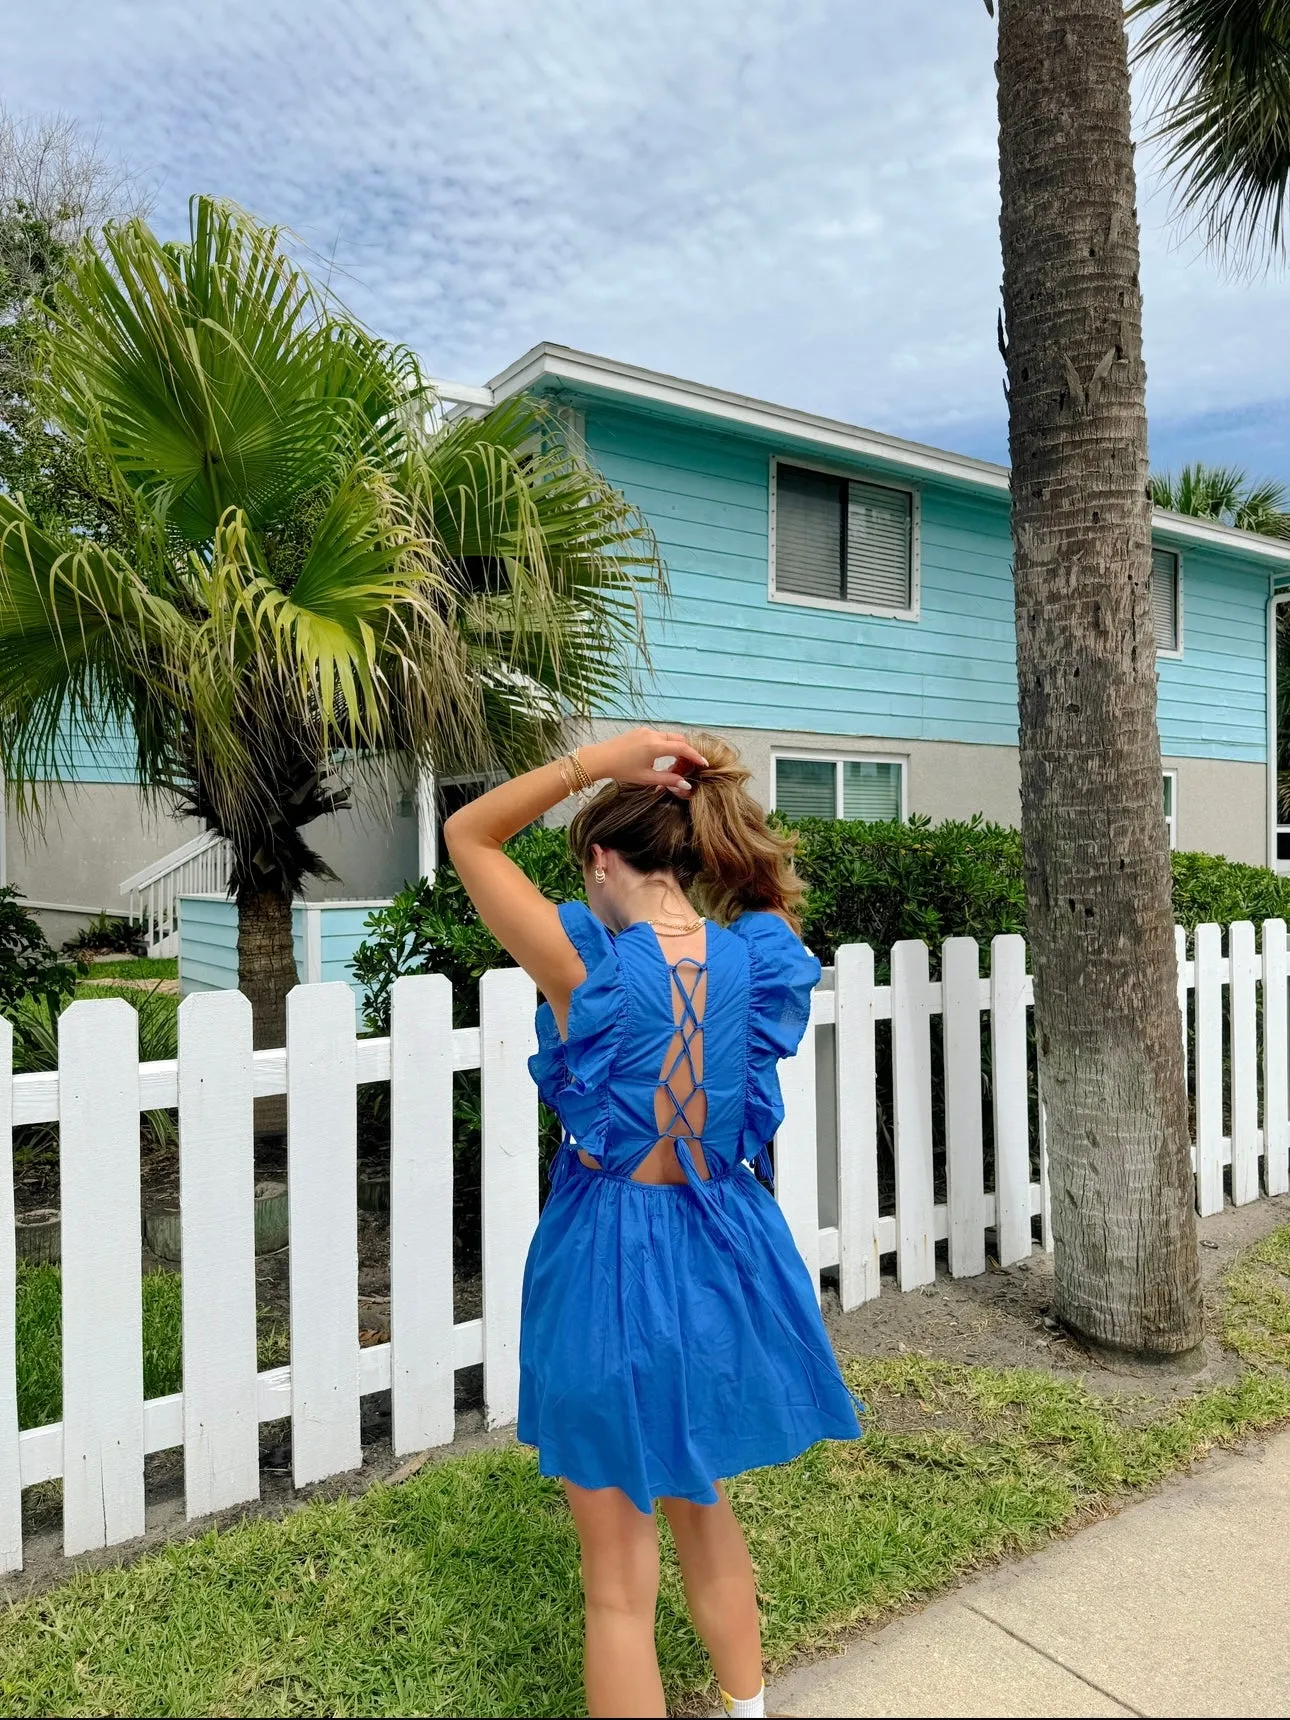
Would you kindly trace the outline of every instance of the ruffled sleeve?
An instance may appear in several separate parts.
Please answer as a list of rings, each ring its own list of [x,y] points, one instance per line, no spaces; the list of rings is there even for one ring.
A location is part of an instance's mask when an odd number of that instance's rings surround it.
[[[756,1161],[781,1126],[784,1112],[777,1067],[780,1060],[796,1052],[809,1022],[812,992],[820,980],[821,965],[778,914],[746,912],[728,928],[747,944],[750,968],[748,1055],[742,1155],[751,1162]]]
[[[566,1037],[562,1040],[550,1005],[544,1003],[537,1012],[538,1050],[528,1064],[543,1101],[556,1112],[578,1146],[596,1158],[602,1153],[607,1129],[610,1075],[625,1028],[626,998],[613,939],[584,903],[563,903],[558,911],[563,928],[583,961],[587,977],[572,993]]]

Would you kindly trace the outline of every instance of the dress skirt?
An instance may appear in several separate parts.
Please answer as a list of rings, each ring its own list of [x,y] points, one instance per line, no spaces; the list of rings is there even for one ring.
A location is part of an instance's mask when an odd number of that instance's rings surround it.
[[[590,1489],[619,1487],[643,1513],[661,1496],[715,1504],[715,1481],[754,1468],[787,1462],[818,1441],[859,1437],[856,1405],[833,1355],[809,1276],[777,1204],[743,1163],[711,1180],[661,1186],[586,1167],[567,1147],[558,1154],[555,1177],[526,1261],[520,1353],[519,1439],[538,1448],[541,1471]]]

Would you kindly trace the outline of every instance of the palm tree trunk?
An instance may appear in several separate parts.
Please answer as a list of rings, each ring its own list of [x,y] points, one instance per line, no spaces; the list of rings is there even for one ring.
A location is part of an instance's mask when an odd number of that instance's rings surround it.
[[[1148,595],[1151,525],[1135,190],[1123,0],[1001,0],[998,65],[1006,354],[1009,389],[1023,836],[1042,1086],[1047,1115],[1058,1315],[1079,1334],[1111,1349],[1162,1356],[1187,1352],[1201,1341],[1198,1272],[1156,703],[1155,651]]]
[[[237,891],[239,988],[252,1003],[253,1041],[255,1049],[274,1049],[286,1045],[286,997],[297,981],[292,932],[292,902],[278,891],[258,889],[244,883]],[[256,1100],[256,1136],[280,1135],[286,1132],[286,1096]]]

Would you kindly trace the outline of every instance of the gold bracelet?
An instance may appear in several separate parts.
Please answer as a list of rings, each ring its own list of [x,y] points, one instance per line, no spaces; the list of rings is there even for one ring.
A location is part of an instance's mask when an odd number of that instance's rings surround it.
[[[587,772],[576,749],[567,755],[567,760],[572,767],[575,791],[588,791],[594,788],[594,782]]]
[[[555,762],[564,786],[566,797],[572,796],[575,791],[575,786],[568,767],[568,763],[566,757],[562,757]]]

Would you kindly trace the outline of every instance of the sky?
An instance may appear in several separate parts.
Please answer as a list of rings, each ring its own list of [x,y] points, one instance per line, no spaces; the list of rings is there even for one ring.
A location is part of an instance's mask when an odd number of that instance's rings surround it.
[[[26,0],[7,0],[0,97],[15,113],[72,115],[147,188],[159,230],[182,237],[191,193],[215,192],[295,231],[310,263],[377,332],[415,347],[431,375],[483,382],[540,340],[550,340],[984,457],[1005,458],[1005,416],[996,332],[1000,277],[993,27],[980,0],[545,0]],[[1170,223],[1169,201],[1147,151],[1138,152],[1153,466],[1221,459],[1290,482],[1290,284],[1285,272],[1234,280]]]

